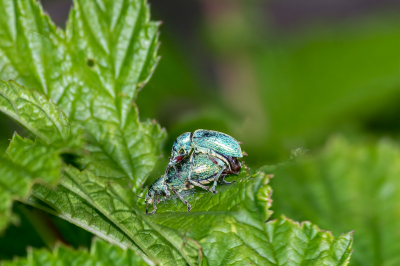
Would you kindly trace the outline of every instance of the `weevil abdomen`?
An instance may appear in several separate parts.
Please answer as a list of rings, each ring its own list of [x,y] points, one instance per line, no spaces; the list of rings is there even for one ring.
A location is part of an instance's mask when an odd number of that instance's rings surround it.
[[[199,151],[203,153],[207,153],[207,150],[211,150],[222,155],[241,158],[243,155],[240,146],[237,140],[230,136],[226,134],[216,131],[199,129],[194,132],[192,138],[193,147]]]

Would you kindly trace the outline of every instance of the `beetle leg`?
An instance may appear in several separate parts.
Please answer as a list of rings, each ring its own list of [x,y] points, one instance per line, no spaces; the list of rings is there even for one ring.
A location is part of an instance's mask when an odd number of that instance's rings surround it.
[[[229,169],[227,170],[232,170],[231,168],[231,164],[230,160],[232,160],[232,157],[228,156],[225,156],[219,153],[215,152],[210,149],[208,151],[212,156],[217,158],[222,161],[224,165]],[[212,161],[213,161],[210,157],[209,159]]]
[[[191,176],[194,160],[194,151],[193,148],[190,156],[190,164],[188,177],[188,181],[191,181]]]
[[[215,189],[215,188],[217,184],[217,180],[214,180],[213,187],[212,185],[211,192],[214,194],[218,193],[217,192]]]
[[[174,163],[173,167],[175,171],[177,177],[181,180],[182,180],[178,171],[178,169],[177,169],[175,164]]]
[[[221,181],[222,185],[228,185],[236,182],[237,181],[228,182],[224,180],[226,176],[227,175],[223,175],[221,178]]]
[[[217,184],[218,179],[219,179],[226,167],[224,165],[219,172],[215,175],[214,180],[213,187],[212,185],[211,192],[214,194],[218,193],[217,192],[215,189],[215,188]]]
[[[170,190],[176,195],[177,195],[180,200],[186,205],[187,205],[187,209],[189,213],[191,210],[191,205],[181,196],[183,195],[180,195],[177,191],[173,190]]]
[[[153,211],[150,213],[153,214],[155,213],[157,209],[156,204],[157,204],[156,200],[154,200],[153,205]]]
[[[160,202],[160,199],[158,195],[156,198],[157,200],[157,204],[161,203]]]
[[[157,208],[156,205],[157,204],[156,199],[156,195],[154,195],[153,200],[153,212],[152,210],[149,214],[148,211],[148,205],[147,203],[146,210],[146,214],[149,215],[153,214],[155,213]]]
[[[170,194],[170,190],[169,192],[168,187],[165,183],[164,186],[164,190],[167,198],[169,198]]]
[[[188,180],[189,182],[195,186],[197,186],[209,191],[213,193],[214,194],[217,192],[215,191],[214,191],[208,187],[203,185],[196,181],[192,180]]]

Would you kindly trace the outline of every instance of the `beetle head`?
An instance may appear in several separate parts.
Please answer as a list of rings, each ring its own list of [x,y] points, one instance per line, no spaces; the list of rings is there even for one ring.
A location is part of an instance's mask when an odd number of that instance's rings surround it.
[[[167,196],[171,193],[168,192],[164,183],[165,178],[163,176],[158,179],[150,186],[147,194],[146,195],[145,200],[147,204],[152,204],[154,199],[154,196],[158,195],[163,196]]]
[[[189,153],[192,147],[192,143],[191,138],[192,134],[191,132],[188,132],[181,134],[175,141],[172,148],[171,159],[171,163],[179,162],[181,160]]]
[[[152,204],[153,202],[154,190],[152,188],[152,186],[151,186],[148,191],[145,197],[145,200],[146,204]]]

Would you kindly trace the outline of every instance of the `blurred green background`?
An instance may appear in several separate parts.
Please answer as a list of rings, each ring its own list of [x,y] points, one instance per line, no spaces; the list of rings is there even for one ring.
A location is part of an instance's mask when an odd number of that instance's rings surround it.
[[[141,119],[156,119],[168,132],[164,159],[160,161],[148,182],[163,174],[173,141],[181,133],[202,128],[225,132],[243,143],[242,148],[250,155],[244,159],[251,168],[285,161],[289,159],[291,149],[302,147],[313,153],[321,149],[331,135],[344,135],[351,142],[372,142],[386,136],[398,142],[400,123],[400,1],[389,0],[293,1],[288,0],[274,1],[250,0],[246,1],[204,0],[199,1],[177,0],[149,0],[153,20],[162,21],[160,54],[162,58],[152,78],[137,98]],[[60,27],[64,27],[71,4],[70,0],[42,0],[43,7]],[[0,147],[5,148],[14,131],[21,133],[22,129],[0,113]],[[312,220],[312,216],[302,215],[298,217]],[[278,213],[284,212],[272,207]]]

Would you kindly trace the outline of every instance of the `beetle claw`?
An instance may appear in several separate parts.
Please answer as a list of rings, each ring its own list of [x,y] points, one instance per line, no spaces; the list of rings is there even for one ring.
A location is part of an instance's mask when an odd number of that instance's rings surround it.
[[[244,156],[248,156],[248,154],[247,153],[243,151],[242,153]]]

